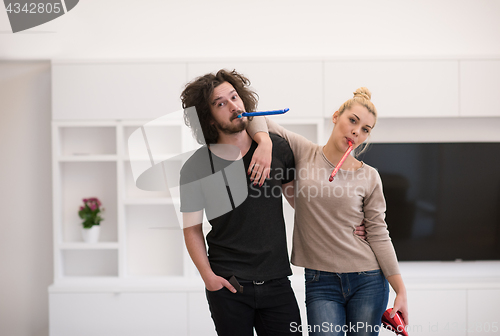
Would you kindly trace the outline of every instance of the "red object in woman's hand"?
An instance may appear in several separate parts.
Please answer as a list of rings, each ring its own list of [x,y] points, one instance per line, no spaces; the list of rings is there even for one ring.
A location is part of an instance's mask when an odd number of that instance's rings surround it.
[[[400,312],[396,312],[395,316],[391,319],[390,315],[392,311],[392,308],[388,308],[384,313],[382,317],[382,324],[385,328],[394,332],[398,335],[408,336],[408,334],[405,328],[405,324]]]

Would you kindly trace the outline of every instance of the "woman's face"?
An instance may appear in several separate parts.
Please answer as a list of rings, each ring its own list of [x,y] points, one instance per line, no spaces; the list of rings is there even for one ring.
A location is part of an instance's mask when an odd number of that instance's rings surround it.
[[[334,113],[332,119],[335,125],[332,133],[334,144],[338,149],[340,151],[346,151],[348,147],[348,143],[350,140],[353,144],[353,148],[356,148],[365,141],[368,137],[375,124],[376,119],[374,115],[368,111],[366,107],[356,103],[350,109],[346,109],[339,117],[338,111]]]

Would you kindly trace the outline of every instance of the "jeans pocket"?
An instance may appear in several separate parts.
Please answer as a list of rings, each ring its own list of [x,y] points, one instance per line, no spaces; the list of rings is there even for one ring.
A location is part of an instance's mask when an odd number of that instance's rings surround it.
[[[305,280],[305,284],[311,283],[319,280],[319,271],[310,269],[305,269],[305,274],[304,272]]]

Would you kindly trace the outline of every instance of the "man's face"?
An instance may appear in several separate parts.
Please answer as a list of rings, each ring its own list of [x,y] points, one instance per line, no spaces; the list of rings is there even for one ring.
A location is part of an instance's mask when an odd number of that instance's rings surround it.
[[[237,118],[238,115],[246,111],[243,102],[234,88],[230,83],[224,82],[215,88],[211,98],[210,99],[210,106],[212,114],[214,118],[214,124],[221,133],[230,134],[238,133],[246,129],[248,122],[247,118]]]

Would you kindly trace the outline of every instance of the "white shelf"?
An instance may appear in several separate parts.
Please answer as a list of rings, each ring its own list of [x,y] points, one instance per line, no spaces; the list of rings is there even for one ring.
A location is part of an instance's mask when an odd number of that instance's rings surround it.
[[[179,198],[170,198],[163,197],[159,198],[127,198],[122,201],[126,205],[153,205],[157,204],[160,205],[165,204],[163,205],[170,204],[177,204],[181,201],[180,200]]]
[[[67,278],[56,283],[49,287],[49,293],[62,293],[103,292],[107,293],[112,292],[116,293],[131,292],[165,292],[194,291],[199,292],[204,290],[204,284],[200,276],[190,277],[178,276],[158,277],[154,278],[148,277],[135,277],[131,276],[126,279],[121,279],[114,277],[104,277],[97,279],[91,279],[84,277],[77,277]]]
[[[168,115],[163,115],[162,117],[155,119],[154,120],[154,125],[157,126],[185,126],[184,121],[184,120],[179,119],[175,119],[169,118],[170,114],[166,114]],[[121,123],[125,129],[125,127],[135,127],[137,128],[145,125],[151,122],[153,120],[149,119],[125,119],[127,120],[122,120]],[[178,112],[182,112],[184,111],[180,111]]]
[[[81,154],[83,155],[73,155],[61,156],[57,157],[57,161],[62,162],[113,162],[118,160],[117,155],[85,155]]]
[[[181,158],[177,157],[181,154],[179,153],[175,153],[171,154],[167,154],[157,155],[153,158],[155,162],[160,162],[168,160],[181,160]],[[140,155],[142,156],[135,156],[131,158],[127,156],[124,159],[124,161],[145,161],[150,162],[152,157],[144,155]]]
[[[75,242],[71,243],[63,243],[58,246],[62,250],[94,250],[113,249],[117,249],[119,248],[119,244],[114,242],[108,242],[88,243],[78,242]]]

